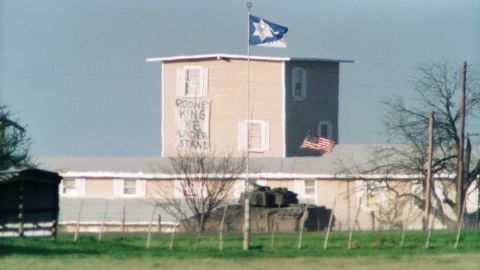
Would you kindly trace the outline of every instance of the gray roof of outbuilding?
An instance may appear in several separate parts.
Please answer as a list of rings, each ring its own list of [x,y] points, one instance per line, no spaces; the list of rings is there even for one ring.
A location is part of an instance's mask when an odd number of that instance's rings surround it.
[[[392,148],[392,147],[401,149],[407,147],[404,145],[394,145],[339,144],[334,149],[332,153],[327,153],[318,157],[293,157],[279,158],[275,157],[257,158],[250,158],[250,176],[261,178],[321,178],[342,177],[345,173],[345,169],[354,164],[364,170],[371,166],[368,162],[372,159],[372,151],[380,149]],[[42,156],[35,158],[42,168],[57,171],[64,177],[138,177],[147,178],[169,178],[171,175],[164,171],[162,164],[168,163],[168,158],[154,157],[109,157],[87,156]],[[480,152],[480,148],[477,144],[474,148],[474,155],[478,156]]]

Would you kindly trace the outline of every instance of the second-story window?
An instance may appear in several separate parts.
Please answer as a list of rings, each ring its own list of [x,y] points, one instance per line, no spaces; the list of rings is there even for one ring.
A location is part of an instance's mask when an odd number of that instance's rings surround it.
[[[197,66],[185,66],[177,70],[177,96],[186,97],[206,97],[208,88],[208,69]]]
[[[268,122],[260,120],[252,120],[248,121],[243,121],[239,123],[239,142],[238,146],[239,150],[247,150],[250,152],[263,152],[268,151],[269,147],[269,126]]]
[[[331,122],[327,121],[319,121],[317,127],[317,134],[322,137],[330,139],[333,139],[333,133],[332,126]]]
[[[307,92],[307,74],[306,69],[299,67],[293,67],[291,71],[291,84],[292,96],[294,100],[299,101],[300,101],[306,98]]]

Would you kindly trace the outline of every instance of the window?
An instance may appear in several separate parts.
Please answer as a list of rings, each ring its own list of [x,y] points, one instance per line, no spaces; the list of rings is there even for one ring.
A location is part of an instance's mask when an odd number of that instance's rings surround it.
[[[316,180],[314,179],[308,179],[304,180],[300,179],[294,181],[294,189],[295,191],[298,195],[299,199],[301,199],[309,201],[316,203]]]
[[[306,78],[307,73],[305,69],[300,67],[293,67],[291,71],[291,83],[292,95],[293,99],[297,101],[301,101],[306,98],[307,76]]]
[[[198,69],[186,69],[185,72],[185,95],[188,96],[201,96],[200,89],[200,70]]]
[[[245,184],[246,186],[245,180],[236,180],[233,187],[233,196],[238,199],[245,190]]]
[[[174,181],[173,192],[174,198],[207,198],[209,190],[208,189],[208,182],[200,180],[197,181],[193,180],[188,180],[180,179]]]
[[[173,191],[174,198],[183,198],[183,190],[181,180],[174,180]]]
[[[267,180],[263,179],[257,179],[257,180],[253,182],[256,184],[262,186],[267,186]]]
[[[263,152],[268,151],[269,147],[269,126],[268,122],[259,120],[251,120],[249,121],[244,121],[240,122],[239,127],[239,141],[238,146],[239,150],[242,150],[252,152]]]
[[[62,196],[69,197],[77,197],[85,196],[85,179],[79,179],[81,178],[76,179],[66,178],[62,180],[60,187],[60,193]]]
[[[372,211],[377,210],[381,207],[385,207],[388,202],[388,191],[384,182],[372,181],[357,181],[357,198],[358,202],[363,209]]]
[[[328,121],[319,121],[317,127],[317,134],[322,137],[330,139],[333,139],[332,124]]]
[[[128,195],[136,195],[137,191],[136,184],[136,180],[124,180],[123,187],[123,194]]]
[[[207,97],[208,81],[208,69],[197,66],[188,66],[177,69],[177,96],[186,97]]]
[[[75,179],[66,179],[63,181],[62,194],[67,195],[76,195],[77,192],[76,183]]]
[[[146,187],[145,189],[146,184],[145,180],[141,179],[114,179],[114,196],[117,197],[141,197],[145,196],[146,192]]]
[[[433,185],[431,190],[435,189],[436,194],[441,201],[445,201],[445,192],[447,192],[452,188],[454,188],[454,186],[450,188],[451,182],[447,180],[445,181],[438,179],[437,180],[433,179],[432,180]],[[410,189],[410,192],[424,200],[425,196],[426,189],[424,180],[418,180],[420,181],[416,181],[412,182]],[[431,200],[431,203],[434,204],[434,200]]]
[[[306,196],[314,196],[316,194],[315,181],[316,180],[305,180],[304,183],[304,192]]]

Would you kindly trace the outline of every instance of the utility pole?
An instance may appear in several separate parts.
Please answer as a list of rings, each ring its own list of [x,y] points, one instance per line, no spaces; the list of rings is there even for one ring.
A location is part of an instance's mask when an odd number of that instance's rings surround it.
[[[461,227],[461,218],[463,210],[463,205],[464,194],[463,190],[464,182],[464,147],[465,125],[465,114],[466,92],[466,84],[467,66],[467,62],[464,62],[463,66],[462,77],[461,101],[460,114],[460,133],[458,147],[458,157],[457,168],[458,172],[457,177],[457,190],[456,203],[457,227]]]
[[[433,129],[434,117],[434,113],[433,110],[430,114],[429,121],[429,143],[428,150],[427,173],[426,179],[425,198],[425,214],[424,218],[425,222],[425,229],[428,230],[429,218],[430,214],[431,196],[432,171],[433,146],[433,139],[434,133]]]

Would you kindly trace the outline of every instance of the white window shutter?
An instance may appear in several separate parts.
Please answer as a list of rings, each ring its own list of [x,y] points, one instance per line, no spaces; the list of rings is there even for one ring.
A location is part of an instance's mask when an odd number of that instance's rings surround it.
[[[262,147],[262,151],[269,151],[269,139],[270,135],[269,128],[269,122],[265,121],[263,121],[262,126],[262,134],[263,138]]]
[[[201,81],[200,81],[202,85],[202,89],[201,94],[202,97],[207,97],[208,95],[208,78],[209,80],[208,68],[202,68],[201,71]]]
[[[382,189],[381,193],[379,194],[381,205],[385,206],[387,206],[389,202],[388,197],[389,199],[389,195],[387,189]],[[379,206],[381,207],[383,206]]]
[[[123,195],[123,180],[121,179],[114,179],[113,184],[114,184],[113,189],[114,187],[114,197],[121,197],[119,196]]]
[[[363,208],[365,208],[367,204],[367,191],[366,182],[361,180],[357,181],[356,182],[356,188],[357,204]]]
[[[183,194],[180,180],[174,180],[174,184],[173,191],[174,198],[182,198],[183,196]]]
[[[238,150],[247,150],[248,145],[247,140],[248,140],[247,135],[247,127],[248,129],[247,121],[243,121],[239,123],[238,128],[239,133],[238,134]]]
[[[303,197],[305,194],[305,189],[304,180],[294,180],[294,189],[296,193],[297,193],[299,197]]]
[[[77,196],[82,197],[86,196],[85,195],[85,179],[81,178],[77,179],[75,179],[75,184],[77,192]]]
[[[245,180],[236,180],[234,186],[234,197],[238,198],[240,197],[242,192],[244,192],[245,188]]]
[[[145,197],[146,193],[146,180],[144,179],[140,179],[136,180],[136,195],[141,197]]]
[[[186,96],[185,95],[185,69],[183,68],[177,68],[177,96],[182,97]]]

